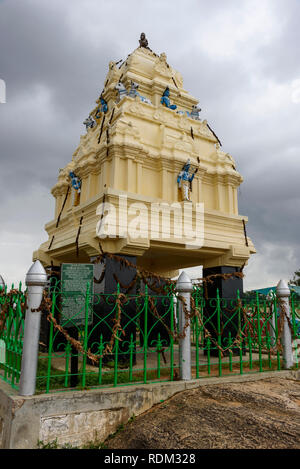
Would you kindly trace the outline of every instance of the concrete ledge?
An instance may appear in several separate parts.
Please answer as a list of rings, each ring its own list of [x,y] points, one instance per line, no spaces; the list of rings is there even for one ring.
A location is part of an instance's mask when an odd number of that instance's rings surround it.
[[[68,443],[74,446],[80,446],[92,441],[103,441],[118,428],[120,424],[125,423],[134,415],[139,415],[157,404],[179,392],[205,385],[216,385],[222,383],[253,381],[271,378],[277,378],[300,379],[300,371],[275,371],[250,374],[193,380],[168,382],[81,391],[62,392],[32,396],[28,397],[20,396],[4,382],[0,380],[0,448],[7,449],[29,449],[36,448],[39,439],[45,443],[58,439],[59,446]]]

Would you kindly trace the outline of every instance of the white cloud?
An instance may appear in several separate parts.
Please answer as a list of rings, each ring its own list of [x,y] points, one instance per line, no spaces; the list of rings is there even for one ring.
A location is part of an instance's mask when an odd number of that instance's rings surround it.
[[[292,278],[294,271],[299,270],[299,265],[297,265],[297,258],[296,254],[297,250],[295,247],[285,244],[283,238],[282,243],[270,243],[267,241],[261,243],[259,251],[254,255],[250,259],[247,266],[244,269],[245,278],[244,279],[244,291],[274,286],[282,279],[288,281]]]
[[[300,79],[295,79],[297,80],[293,80],[291,84],[291,98],[293,103],[296,104],[300,104]]]
[[[40,244],[48,239],[48,236],[44,229],[44,224],[53,218],[54,212],[54,200],[47,188],[43,187],[38,184],[34,184],[29,191],[10,198],[2,209],[2,216],[5,221],[0,232],[0,273],[9,287],[13,282],[16,286],[20,281],[24,282],[25,276],[32,263],[32,254],[38,248]]]
[[[193,36],[199,47],[211,58],[222,60],[236,56],[245,63],[249,61],[249,54],[253,55],[257,48],[269,44],[279,33],[282,27],[282,23],[274,8],[274,2],[270,0],[245,0],[242,2],[237,2],[228,6],[224,3],[224,8],[220,9],[217,13],[206,19],[198,30],[193,32]]]
[[[125,58],[138,45],[139,33],[145,31],[152,51],[167,53],[169,63],[182,73],[188,91],[200,98],[203,118],[207,118],[224,145],[224,150],[232,154],[245,180],[241,187],[243,214],[248,215],[254,244],[259,237],[259,252],[250,259],[245,280],[246,289],[267,286],[284,276],[288,279],[296,268],[298,235],[297,224],[299,208],[296,177],[299,172],[299,73],[294,36],[297,32],[297,2],[277,0],[209,1],[187,0],[139,2],[135,0],[106,2],[97,0],[43,0],[11,0],[0,4],[0,35],[7,45],[3,54],[3,74],[8,90],[7,104],[0,107],[1,195],[3,201],[0,240],[0,274],[14,282],[23,276],[30,265],[32,252],[47,237],[42,226],[53,217],[53,200],[49,189],[55,183],[58,169],[69,161],[83,131],[82,123],[101,91],[109,60]],[[288,59],[284,74],[276,74],[288,52]],[[289,234],[289,242],[284,245],[285,232]],[[266,222],[262,223],[262,214],[266,214]],[[272,243],[269,229],[272,225]]]

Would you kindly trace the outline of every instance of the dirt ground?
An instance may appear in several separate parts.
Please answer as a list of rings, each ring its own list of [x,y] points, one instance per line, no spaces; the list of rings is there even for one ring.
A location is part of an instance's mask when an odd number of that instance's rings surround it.
[[[300,449],[300,381],[283,378],[272,378],[252,382],[216,384],[203,386],[192,390],[181,392],[169,399],[157,405],[145,413],[135,418],[114,436],[109,438],[105,443],[107,449],[287,449]]]

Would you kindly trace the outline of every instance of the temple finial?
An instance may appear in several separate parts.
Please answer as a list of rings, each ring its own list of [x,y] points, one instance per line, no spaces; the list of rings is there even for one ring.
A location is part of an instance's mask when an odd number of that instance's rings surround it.
[[[140,47],[149,48],[148,45],[148,40],[146,38],[145,33],[142,32],[140,36],[140,37],[139,41]]]

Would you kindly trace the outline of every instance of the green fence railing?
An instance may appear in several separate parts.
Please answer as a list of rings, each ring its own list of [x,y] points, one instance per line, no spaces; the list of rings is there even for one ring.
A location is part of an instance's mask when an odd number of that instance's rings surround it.
[[[278,319],[273,313],[277,308],[276,299],[270,300],[262,300],[258,295],[253,299],[240,298],[238,294],[236,299],[221,299],[217,294],[217,298],[205,300],[202,296],[197,295],[197,289],[194,293],[195,306],[198,313],[193,322],[194,357],[193,364],[196,378],[212,376],[220,376],[231,373],[242,374],[246,372],[263,371],[274,369],[280,370],[282,365],[281,360],[280,346],[281,340]]]
[[[6,287],[0,291],[0,377],[14,388],[18,390],[18,384],[20,379],[21,369],[21,363],[23,346],[24,326],[24,314],[26,298],[26,294],[22,291],[20,283],[19,289],[14,289],[14,285],[9,293]]]
[[[66,300],[70,303],[70,296],[66,297],[64,293],[56,290],[52,292],[52,303],[51,316],[56,321],[49,321],[48,332],[43,334],[47,339],[39,355],[37,382],[37,390],[48,392],[54,389],[67,389],[71,387],[84,388],[98,386],[120,386],[124,384],[143,383],[160,380],[173,380],[175,367],[174,358],[176,351],[173,334],[174,328],[174,299],[173,295],[149,296],[147,286],[144,294],[134,295],[123,295],[118,285],[117,293],[109,295],[104,294],[90,295],[88,288],[86,294],[71,295],[76,315],[67,317],[62,314]],[[69,335],[75,340],[67,340]]]
[[[291,317],[292,333],[292,337],[294,340],[294,354],[295,368],[299,370],[299,360],[300,338],[300,299],[299,295],[298,295],[293,292],[291,294],[290,301]]]
[[[47,292],[50,299],[50,309],[42,313],[42,319],[36,388],[39,393],[99,387],[113,387],[152,382],[171,381],[179,379],[179,365],[178,304],[180,299],[171,292],[161,295],[150,295],[146,285],[144,292],[134,295],[121,293],[119,285],[115,294],[91,294],[88,285],[85,293],[68,295],[59,290],[59,284],[54,288],[49,288]],[[192,378],[199,379],[206,377],[280,370],[283,366],[281,340],[282,324],[277,297],[267,299],[257,294],[255,298],[246,298],[224,299],[220,297],[205,299],[200,289],[195,287],[191,297],[191,350]],[[24,314],[25,294],[18,290],[8,293],[3,291],[0,297],[0,377],[17,389],[20,376],[24,326]],[[300,302],[297,296],[292,294],[290,298],[291,322],[295,367],[298,368],[298,346],[300,342]],[[64,308],[67,303],[73,307]]]

